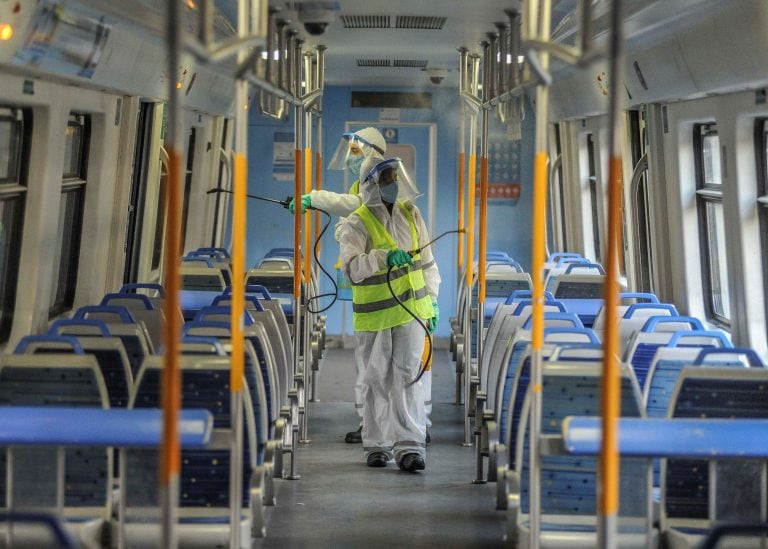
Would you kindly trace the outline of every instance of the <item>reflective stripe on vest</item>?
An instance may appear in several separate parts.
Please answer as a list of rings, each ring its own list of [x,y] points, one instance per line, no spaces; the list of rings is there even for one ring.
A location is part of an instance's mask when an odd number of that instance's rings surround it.
[[[353,304],[353,326],[355,331],[378,331],[405,324],[414,319],[400,306],[387,285],[387,268],[360,282],[352,284]],[[431,299],[427,292],[421,264],[420,254],[414,254],[414,266],[400,267],[393,269],[390,275],[392,290],[402,303],[418,317],[422,319],[430,319],[434,314]],[[366,205],[363,205],[353,213],[359,216],[365,225],[372,242],[372,249],[394,250],[398,247],[394,239]],[[411,213],[404,204],[396,203],[408,221],[412,239],[412,249],[418,248],[418,234]]]

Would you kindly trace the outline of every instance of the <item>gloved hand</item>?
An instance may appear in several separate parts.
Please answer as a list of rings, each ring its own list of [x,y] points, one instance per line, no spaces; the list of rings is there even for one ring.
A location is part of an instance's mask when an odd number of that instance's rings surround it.
[[[301,213],[305,213],[308,208],[311,207],[311,194],[306,194],[301,197],[302,211]],[[289,203],[288,208],[291,213],[294,213],[295,209],[295,199],[291,199]]]
[[[434,316],[428,320],[427,327],[431,336],[436,331],[439,320],[439,307],[436,299],[433,297],[432,302],[434,312]]]
[[[414,264],[412,257],[405,251],[401,249],[395,249],[388,252],[387,257],[387,267],[397,267]]]

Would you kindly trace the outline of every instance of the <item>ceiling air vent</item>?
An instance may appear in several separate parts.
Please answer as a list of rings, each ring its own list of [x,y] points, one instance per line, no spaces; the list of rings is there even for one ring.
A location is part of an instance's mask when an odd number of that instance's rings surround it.
[[[344,28],[361,29],[370,29],[391,28],[390,15],[342,15],[341,20]]]
[[[391,65],[389,59],[357,59],[357,67],[390,67]]]
[[[395,59],[392,63],[392,67],[407,68],[426,68],[428,61],[426,60],[407,60]]]
[[[441,30],[446,22],[446,17],[418,16],[397,16],[395,27],[401,29],[434,30]]]

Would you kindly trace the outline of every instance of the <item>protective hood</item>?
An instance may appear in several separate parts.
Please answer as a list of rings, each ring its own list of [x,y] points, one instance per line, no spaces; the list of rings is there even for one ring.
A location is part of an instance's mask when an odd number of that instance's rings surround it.
[[[413,182],[400,158],[394,158],[382,161],[372,157],[365,160],[361,166],[360,177],[361,184],[360,188],[364,204],[370,206],[381,205],[385,202],[394,203],[393,197],[399,202],[409,202],[414,200],[421,194]],[[397,193],[393,191],[392,185],[397,187]]]
[[[335,170],[348,170],[353,177],[357,177],[361,167],[361,163],[367,158],[373,157],[383,160],[383,155],[386,151],[386,143],[380,132],[371,126],[355,132],[348,132],[343,134],[337,147],[328,165],[328,169]]]

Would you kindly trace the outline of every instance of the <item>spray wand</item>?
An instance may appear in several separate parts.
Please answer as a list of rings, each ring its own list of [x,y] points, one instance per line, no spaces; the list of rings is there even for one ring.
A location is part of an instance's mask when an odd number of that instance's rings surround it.
[[[319,235],[316,238],[313,248],[313,253],[316,263],[331,282],[334,288],[333,292],[317,295],[310,298],[307,302],[307,310],[313,314],[320,314],[331,308],[338,298],[338,288],[335,280],[323,266],[318,257],[318,250],[321,239],[330,225],[331,217],[327,211],[309,205],[306,209],[318,211],[327,216],[325,224]],[[288,210],[293,197],[289,196],[284,200],[281,200],[254,194],[245,194],[249,198],[281,205]],[[333,296],[333,300],[325,307],[319,310],[312,310],[309,304],[314,301],[328,296]],[[218,188],[207,190],[206,194],[222,193],[234,194],[232,190]]]

